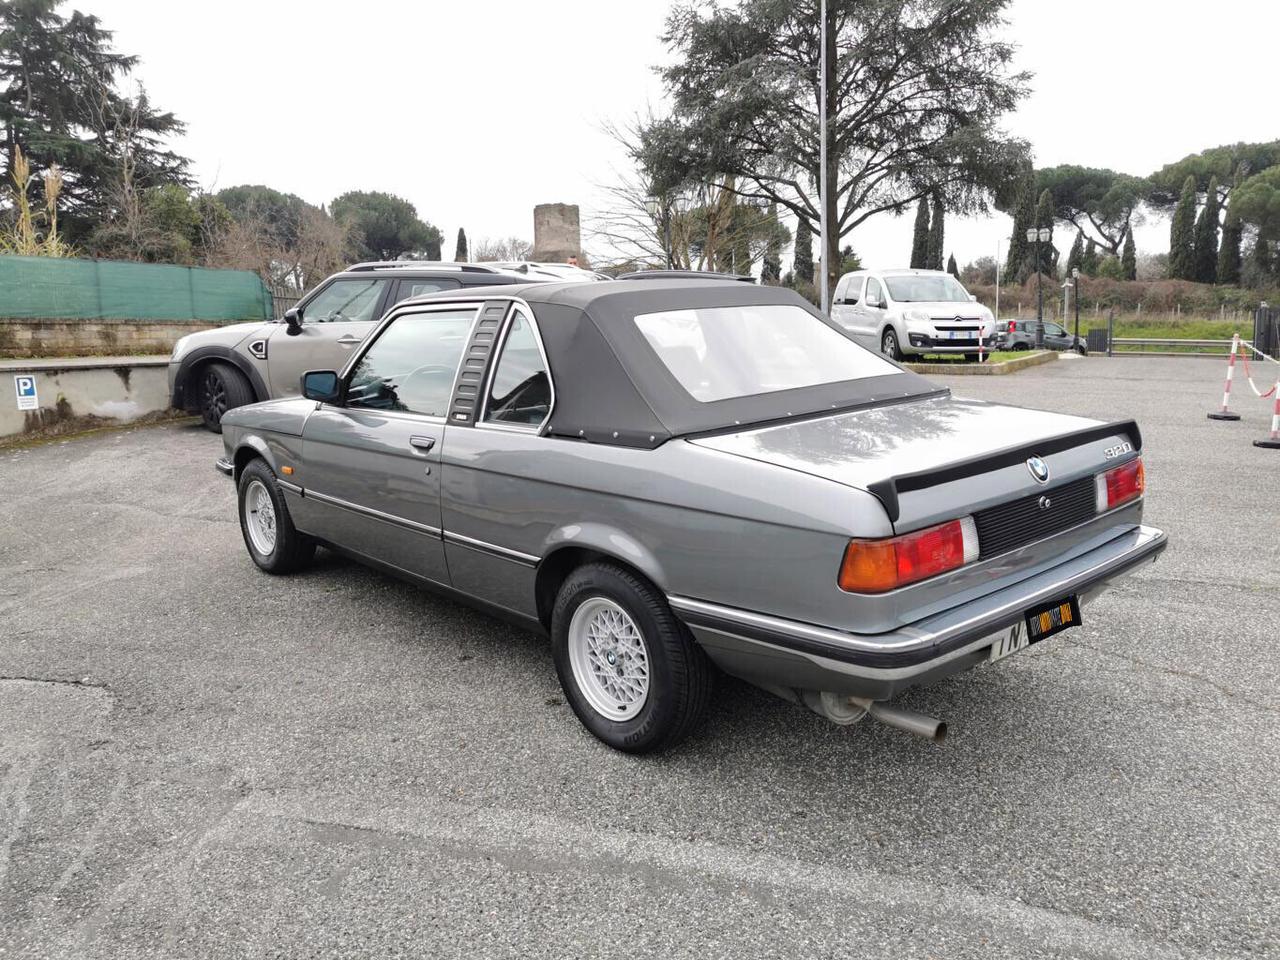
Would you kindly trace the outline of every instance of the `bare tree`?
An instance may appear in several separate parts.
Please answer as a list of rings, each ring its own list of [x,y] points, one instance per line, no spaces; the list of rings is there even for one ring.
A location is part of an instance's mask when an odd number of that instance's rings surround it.
[[[473,260],[477,262],[509,262],[530,260],[532,253],[532,243],[513,235],[505,238],[481,238],[476,241],[472,249]]]

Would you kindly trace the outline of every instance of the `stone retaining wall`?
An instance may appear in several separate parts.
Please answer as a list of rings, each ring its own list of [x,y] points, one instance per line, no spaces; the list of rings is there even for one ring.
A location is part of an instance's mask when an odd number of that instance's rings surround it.
[[[18,319],[0,318],[0,358],[67,357],[113,355],[168,354],[179,337],[219,325],[202,320],[144,321],[116,320]]]

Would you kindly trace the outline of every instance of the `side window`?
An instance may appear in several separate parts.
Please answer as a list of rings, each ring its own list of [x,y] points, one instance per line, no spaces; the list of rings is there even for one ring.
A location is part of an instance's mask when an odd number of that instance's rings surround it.
[[[513,424],[537,427],[545,420],[551,409],[551,383],[532,325],[522,309],[516,308],[510,321],[492,377],[485,405],[483,422]]]
[[[859,275],[856,275],[849,278],[849,283],[845,295],[845,300],[848,305],[855,306],[861,302],[861,296],[865,278]]]
[[[399,280],[394,296],[394,302],[399,302],[409,298],[441,290],[452,290],[460,287],[459,281],[447,278],[440,278],[436,279],[417,279]]]
[[[1067,331],[1061,326],[1054,323],[1045,323],[1045,330],[1048,335],[1055,336],[1065,336]]]
[[[307,322],[370,321],[377,319],[375,312],[382,295],[387,280],[370,278],[336,280],[322,290],[303,308],[303,320]]]
[[[880,282],[874,278],[870,278],[867,283],[866,292],[866,305],[871,306],[884,307],[884,297],[882,291]]]
[[[446,415],[458,366],[475,314],[474,309],[405,313],[386,326],[349,375],[346,404],[352,408],[398,411],[442,418]]]

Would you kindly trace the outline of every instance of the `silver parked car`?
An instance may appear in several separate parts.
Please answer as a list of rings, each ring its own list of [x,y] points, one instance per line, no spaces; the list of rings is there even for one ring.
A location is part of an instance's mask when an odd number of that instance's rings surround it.
[[[909,270],[860,270],[841,276],[833,295],[831,314],[858,342],[895,360],[928,354],[957,354],[976,361],[981,352],[990,352],[996,345],[994,317],[988,309],[977,303],[956,278],[943,271],[913,269]]]
[[[223,418],[225,454],[217,466],[237,483],[243,537],[253,562],[271,574],[297,570],[320,545],[550,633],[555,665],[569,703],[590,732],[617,749],[642,753],[672,744],[692,731],[709,698],[713,664],[843,724],[871,716],[938,739],[945,725],[886,702],[902,689],[1002,659],[1079,623],[1084,605],[1110,582],[1161,553],[1165,534],[1142,524],[1144,478],[1138,427],[964,400],[859,345],[792,291],[733,282],[640,280],[595,284],[551,284],[436,294],[397,305],[341,371],[308,371],[300,397],[237,408]]]

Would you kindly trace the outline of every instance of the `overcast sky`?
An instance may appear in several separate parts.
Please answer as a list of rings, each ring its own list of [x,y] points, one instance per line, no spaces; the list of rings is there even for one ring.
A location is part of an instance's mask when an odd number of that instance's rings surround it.
[[[602,201],[599,187],[629,169],[604,127],[662,103],[662,87],[651,68],[666,56],[659,38],[669,0],[472,0],[382,0],[356,5],[308,0],[166,0],[73,0],[69,5],[97,15],[115,34],[116,49],[142,58],[136,73],[157,105],[173,110],[188,126],[176,147],[193,160],[195,176],[206,189],[259,182],[321,204],[350,189],[386,190],[406,198],[445,233],[447,255],[460,225],[473,238],[517,235],[532,240],[532,207],[539,202],[579,203],[585,220]],[[1217,0],[1213,3],[1135,0],[1013,0],[1008,36],[1019,45],[1022,65],[1035,72],[1034,92],[1006,126],[1032,143],[1038,166],[1072,162],[1141,174],[1211,145],[1279,138],[1274,40],[1280,30],[1280,6],[1271,0]],[[911,218],[884,215],[846,237],[869,266],[899,266],[909,253]],[[995,214],[980,221],[949,222],[946,245],[961,264],[993,251],[1010,230],[1009,219]],[[1167,223],[1157,219],[1137,231],[1139,251],[1167,250]]]

